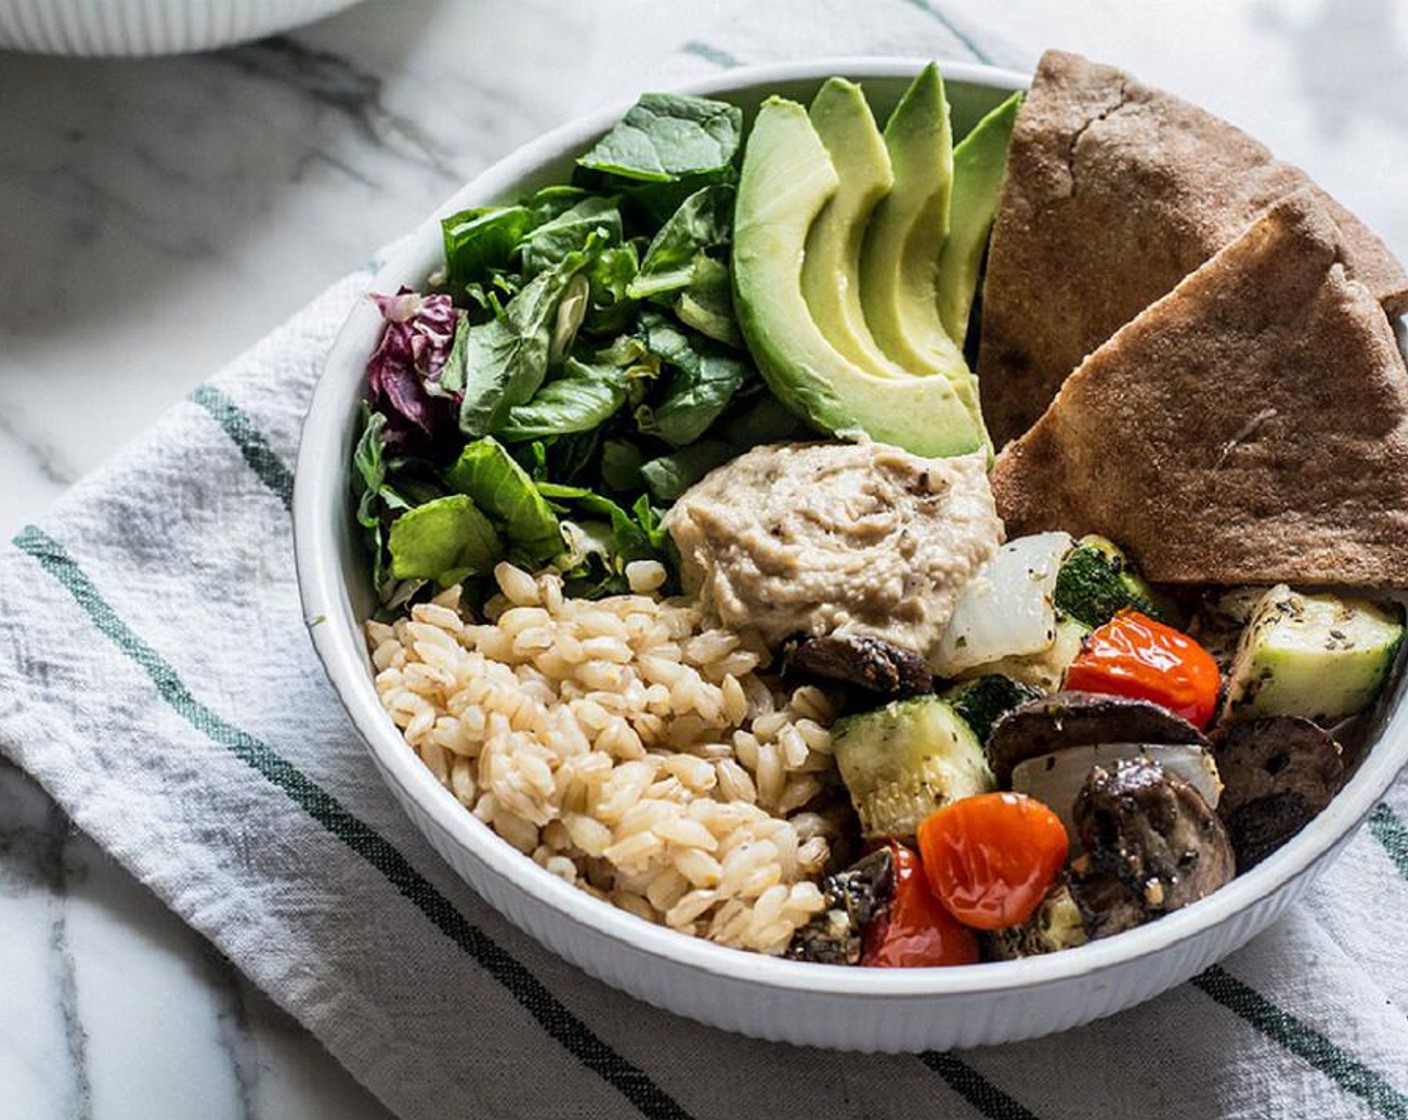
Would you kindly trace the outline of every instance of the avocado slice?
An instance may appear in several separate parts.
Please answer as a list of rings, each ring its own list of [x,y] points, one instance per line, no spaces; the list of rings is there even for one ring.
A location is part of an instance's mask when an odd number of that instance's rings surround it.
[[[950,200],[954,169],[949,111],[937,67],[930,63],[910,85],[885,126],[884,137],[894,174],[894,183],[888,195],[875,207],[864,239],[860,273],[860,295],[867,321],[877,342],[894,362],[914,374],[943,373],[955,380],[972,378],[959,349],[945,331],[938,312],[937,289],[939,260],[950,225]]]
[[[766,383],[791,411],[820,430],[841,434],[860,432],[920,455],[936,457],[969,453],[989,446],[984,426],[946,377],[882,377],[866,372],[834,347],[817,324],[803,294],[801,276],[808,231],[840,185],[836,170],[805,109],[795,102],[772,96],[762,105],[747,144],[736,199],[732,263],[736,310],[742,333]]]
[[[892,363],[876,343],[866,323],[860,297],[858,279],[861,249],[866,227],[875,205],[889,193],[893,180],[888,149],[859,85],[834,76],[823,85],[810,106],[809,118],[828,153],[838,176],[837,190],[823,208],[808,233],[801,273],[804,299],[823,334],[838,352],[867,372],[880,376],[910,376]]]
[[[953,182],[950,203],[950,228],[939,261],[937,298],[941,321],[949,337],[960,349],[965,341],[983,253],[996,211],[1004,175],[1008,145],[1024,94],[1018,92],[987,114],[955,148]]]

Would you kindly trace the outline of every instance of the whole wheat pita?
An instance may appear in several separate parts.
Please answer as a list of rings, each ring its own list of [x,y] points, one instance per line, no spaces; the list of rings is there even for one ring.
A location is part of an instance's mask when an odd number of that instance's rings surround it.
[[[1171,95],[1144,86],[1120,70],[1059,52],[1047,52],[1040,62],[1030,94],[1018,116],[1008,158],[1007,176],[992,236],[985,287],[978,368],[983,387],[984,411],[996,447],[1021,434],[1042,412],[1066,376],[1089,353],[1234,238],[1273,203],[1312,184],[1302,170],[1275,160],[1266,147],[1226,122]],[[1380,240],[1344,208],[1319,191],[1330,217],[1341,227],[1345,268],[1395,315],[1408,308],[1408,276]]]
[[[991,476],[997,505],[1011,536],[1051,529],[1102,533],[1127,546],[1149,579],[1170,582],[1402,585],[1408,572],[1408,374],[1385,312],[1368,289],[1345,273],[1341,231],[1307,191],[1278,204],[1244,234],[1095,351],[1069,378],[1034,427],[999,455]]]

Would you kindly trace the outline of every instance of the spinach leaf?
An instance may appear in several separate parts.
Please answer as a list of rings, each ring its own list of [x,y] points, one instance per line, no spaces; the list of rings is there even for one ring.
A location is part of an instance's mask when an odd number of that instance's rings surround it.
[[[465,446],[459,458],[446,474],[446,481],[454,491],[467,497],[494,522],[507,540],[510,555],[537,563],[546,562],[563,551],[563,540],[557,518],[529,475],[495,439],[486,436]]]
[[[502,544],[489,521],[466,495],[452,494],[434,500],[404,513],[391,526],[388,545],[392,560],[392,574],[398,579],[428,579],[443,587],[458,583],[469,576],[488,573],[503,554]]]
[[[603,442],[600,469],[603,480],[608,488],[614,491],[638,491],[644,484],[641,477],[641,467],[645,461],[644,455],[638,447],[628,441],[616,439],[609,439]]]
[[[562,508],[564,512],[579,512],[591,518],[605,519],[612,529],[612,562],[623,571],[625,563],[641,559],[659,559],[659,551],[653,543],[655,536],[653,523],[649,530],[635,517],[612,500],[584,487],[543,483],[538,486],[543,496]]]
[[[742,449],[738,445],[716,440],[702,440],[669,454],[646,462],[639,470],[652,496],[664,502],[673,502],[711,470],[740,453]]]
[[[720,172],[730,166],[739,145],[742,122],[741,109],[726,103],[687,95],[649,93],[642,96],[619,123],[577,162],[581,167],[628,179],[650,182],[672,182],[691,175]]]
[[[441,220],[448,285],[456,294],[472,284],[479,284],[490,271],[506,268],[522,240],[540,220],[525,206],[468,209]]]
[[[525,274],[530,277],[559,264],[571,253],[580,252],[594,234],[605,244],[617,244],[623,239],[622,220],[615,198],[587,195],[566,210],[535,227],[522,243],[522,259]]]
[[[726,264],[711,257],[701,255],[696,261],[688,287],[680,293],[674,307],[675,313],[682,322],[708,337],[737,349],[743,349],[744,345],[733,310],[730,270]]]
[[[529,401],[547,376],[555,316],[564,291],[574,275],[587,264],[596,241],[593,236],[584,251],[569,254],[559,265],[536,276],[490,321],[467,327],[458,335],[441,377],[443,388],[462,394],[459,422],[462,431],[473,438],[493,432],[511,407]]]
[[[496,431],[506,440],[517,441],[591,430],[603,423],[623,406],[627,396],[627,372],[625,367],[602,363],[589,363],[570,356],[565,361],[562,375],[544,384],[528,403],[509,409],[505,422]]]
[[[650,351],[673,368],[663,395],[651,408],[640,410],[639,425],[642,431],[656,435],[677,448],[696,441],[726,409],[751,372],[749,365],[709,339],[677,328],[660,316],[642,317],[645,344]]]
[[[802,421],[798,420],[771,392],[765,392],[744,407],[736,408],[712,430],[711,435],[734,445],[741,451],[760,444],[784,442],[815,437]]]
[[[406,502],[387,484],[387,467],[384,456],[383,432],[388,422],[386,415],[363,404],[363,427],[353,454],[355,472],[354,487],[357,498],[357,520],[363,526],[373,558],[373,584],[379,594],[387,578],[384,528],[385,512],[406,508]]]
[[[641,263],[639,272],[627,292],[634,299],[657,298],[690,286],[700,262],[711,260],[706,251],[727,245],[731,233],[734,187],[716,184],[704,187],[690,195],[663,225],[652,240]]]
[[[629,289],[638,272],[640,260],[634,243],[628,242],[604,250],[584,272],[589,284],[590,296],[582,328],[593,335],[608,335],[627,329],[636,314],[637,303],[629,294]]]
[[[530,210],[533,215],[535,226],[553,219],[559,216],[588,197],[590,192],[580,187],[562,184],[555,184],[540,189],[520,204]]]

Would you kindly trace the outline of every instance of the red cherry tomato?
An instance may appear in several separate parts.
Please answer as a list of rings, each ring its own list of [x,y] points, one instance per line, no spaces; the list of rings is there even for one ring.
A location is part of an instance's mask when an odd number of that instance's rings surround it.
[[[1161,704],[1200,728],[1206,728],[1215,714],[1220,686],[1220,673],[1214,658],[1194,640],[1174,629],[1137,612],[1123,611],[1083,640],[1081,652],[1067,669],[1064,688],[1144,699]]]
[[[1001,792],[975,796],[952,802],[929,815],[919,826],[918,841],[924,868],[933,892],[953,916],[966,925],[983,930],[999,929],[1021,924],[1037,909],[1064,865],[1068,850],[1068,836],[1059,818],[1044,804],[1021,794]]]
[[[865,930],[861,965],[873,967],[910,967],[943,966],[975,963],[980,959],[976,936],[952,917],[931,893],[917,855],[907,847],[893,841],[889,844],[894,860],[894,889],[887,913],[871,921]]]

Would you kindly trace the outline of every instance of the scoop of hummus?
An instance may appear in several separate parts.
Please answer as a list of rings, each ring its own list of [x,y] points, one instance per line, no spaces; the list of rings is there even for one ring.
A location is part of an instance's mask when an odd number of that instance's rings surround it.
[[[928,657],[949,621],[959,590],[1000,545],[1004,528],[994,509],[984,454],[942,459],[921,458],[887,445],[872,443],[775,444],[755,448],[710,473],[681,497],[663,521],[680,552],[684,587],[728,628],[753,628],[772,646],[794,635],[856,634],[880,638]]]

